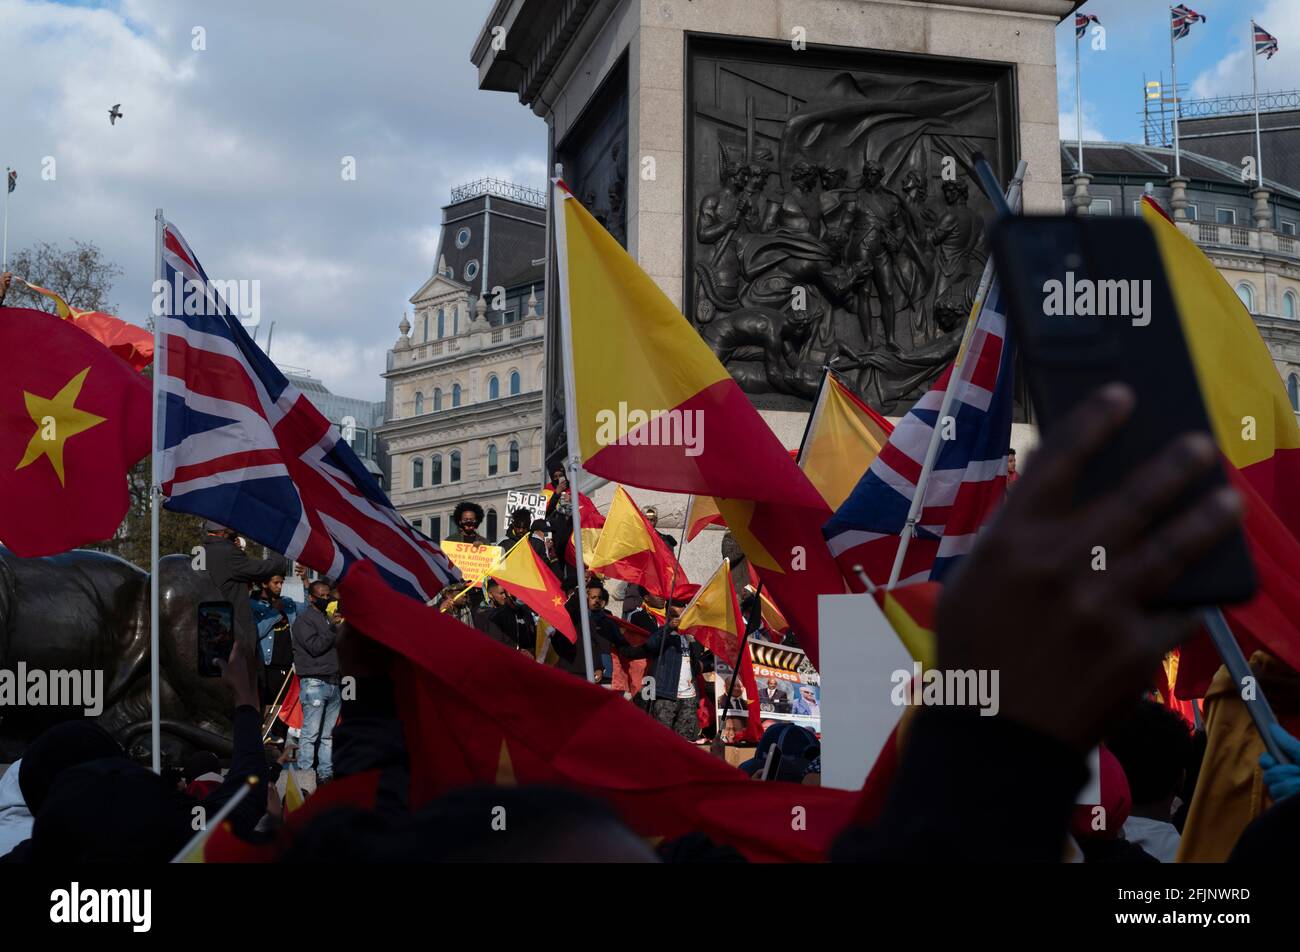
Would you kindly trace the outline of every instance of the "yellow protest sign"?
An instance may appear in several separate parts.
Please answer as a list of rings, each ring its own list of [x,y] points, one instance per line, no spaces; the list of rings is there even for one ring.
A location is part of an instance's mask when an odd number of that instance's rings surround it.
[[[442,550],[450,560],[461,572],[466,581],[475,585],[483,579],[503,556],[503,549],[499,546],[450,541],[441,543]]]

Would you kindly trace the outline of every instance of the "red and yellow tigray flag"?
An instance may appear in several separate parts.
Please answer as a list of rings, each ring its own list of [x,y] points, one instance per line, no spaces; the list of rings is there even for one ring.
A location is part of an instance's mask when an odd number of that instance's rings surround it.
[[[888,440],[894,426],[866,404],[832,372],[828,371],[809,419],[797,462],[832,510],[839,509]]]
[[[651,594],[663,598],[671,597],[680,600],[688,599],[695,590],[671,551],[623,487],[618,486],[593,551],[584,555],[589,568],[601,575],[639,585]]]
[[[817,490],[792,459],[706,343],[649,276],[557,180],[555,187],[556,228],[562,308],[570,333],[574,394],[567,411],[572,413],[582,465],[589,472],[622,483],[666,492],[713,496],[732,533],[794,625],[815,664],[817,656],[817,595],[844,592],[844,584],[819,529],[831,512]],[[636,368],[634,372],[610,372],[610,368]]]
[[[684,517],[685,535],[685,542],[691,541],[705,528],[710,525],[724,526],[725,523],[715,500],[710,496],[692,495]]]
[[[129,508],[127,472],[150,451],[150,382],[71,324],[41,310],[0,307],[0,350],[9,360],[0,380],[0,500],[0,541],[21,557],[49,556],[87,543],[112,538]]]
[[[1246,603],[1224,607],[1224,612],[1247,658],[1260,648],[1300,672],[1300,491],[1300,429],[1267,346],[1245,307],[1211,262],[1150,199],[1144,199],[1143,215],[1154,234],[1169,279],[1213,432],[1232,482],[1246,500],[1245,531],[1259,580],[1258,594]],[[1181,650],[1175,696],[1186,699],[1203,696],[1220,662],[1206,635],[1198,636]]]
[[[709,579],[703,585],[683,611],[678,624],[679,632],[693,636],[707,649],[731,667],[739,663],[737,678],[746,691],[748,716],[744,738],[757,742],[762,733],[759,693],[749,649],[741,652],[740,648],[745,626],[732,581],[730,561],[725,558]]]
[[[582,542],[585,562],[590,569],[592,562],[592,558],[601,530],[605,523],[605,517],[599,510],[591,499],[582,493],[578,493],[582,531]],[[566,561],[571,565],[576,565],[576,553],[572,536],[569,537],[565,553]]]
[[[154,343],[153,335],[147,330],[103,312],[76,309],[67,304],[62,297],[53,291],[20,279],[32,291],[50,298],[54,303],[59,317],[69,321],[102,344],[136,370],[141,371],[152,362]]]
[[[512,547],[501,562],[489,572],[489,576],[535,611],[541,618],[575,644],[578,639],[572,620],[566,608],[566,599],[558,579],[552,571],[539,560],[532,546],[526,542]]]

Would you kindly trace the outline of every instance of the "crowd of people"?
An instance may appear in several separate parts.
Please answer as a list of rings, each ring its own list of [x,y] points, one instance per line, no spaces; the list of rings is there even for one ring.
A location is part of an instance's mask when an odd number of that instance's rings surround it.
[[[960,706],[925,706],[908,713],[898,766],[877,820],[844,828],[829,855],[833,860],[1148,863],[1174,861],[1206,751],[1206,731],[1154,697],[1150,677],[1167,653],[1197,631],[1196,613],[1162,607],[1153,596],[1242,519],[1241,501],[1230,489],[1203,496],[1155,522],[1156,507],[1132,506],[1132,500],[1175,500],[1214,460],[1206,438],[1185,438],[1090,506],[1086,526],[1073,506],[1073,489],[1081,468],[1132,411],[1132,393],[1109,387],[1076,411],[1043,445],[999,513],[945,587],[935,620],[938,669],[1000,671],[1000,712],[993,718]],[[376,644],[350,628],[334,587],[275,556],[255,560],[225,526],[205,525],[206,572],[232,606],[235,640],[221,677],[230,695],[233,751],[226,765],[206,751],[161,776],[132,761],[113,737],[91,720],[68,721],[42,735],[0,781],[0,851],[4,862],[170,859],[191,839],[194,807],[212,812],[242,796],[228,818],[235,835],[252,843],[268,840],[284,819],[277,779],[286,768],[322,784],[365,770],[382,769],[381,808],[330,811],[296,835],[284,860],[658,859],[740,858],[725,844],[678,839],[651,850],[608,806],[573,792],[547,788],[465,788],[413,810],[406,807],[408,762],[392,684],[357,659]],[[593,636],[595,679],[689,742],[713,742],[716,752],[737,737],[735,722],[709,720],[703,676],[716,659],[677,625],[683,607],[638,590],[624,593],[616,614],[606,580],[577,570],[563,556],[573,501],[559,478],[545,519],[517,511],[500,546],[529,544],[562,585],[575,626],[586,611]],[[447,588],[436,603],[511,650],[586,678],[582,647],[548,629],[527,606],[490,578],[476,586]],[[1280,729],[1275,736],[1291,764],[1265,758],[1261,795],[1267,808],[1241,834],[1232,857],[1239,860],[1289,859],[1300,839],[1300,742]],[[819,784],[821,751],[815,731],[782,722],[766,729],[747,767],[759,780]],[[468,822],[505,796],[517,812],[516,837],[494,839],[487,824]],[[456,509],[456,541],[481,542],[482,508],[467,500]],[[298,681],[303,723],[296,735],[276,725],[292,674]],[[768,680],[760,688],[771,710],[816,704],[815,696],[790,697]],[[1099,761],[1100,805],[1077,805],[1094,749]],[[749,702],[733,679],[722,693],[725,714],[741,714]],[[1108,547],[1110,570],[1091,571],[1090,552],[1097,543]],[[286,595],[286,579],[303,583],[303,603]],[[350,673],[359,683],[355,694],[342,689]]]

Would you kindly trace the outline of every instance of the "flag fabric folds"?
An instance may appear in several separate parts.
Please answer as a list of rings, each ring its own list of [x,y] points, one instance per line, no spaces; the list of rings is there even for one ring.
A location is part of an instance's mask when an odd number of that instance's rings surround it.
[[[394,673],[412,775],[411,799],[414,809],[443,792],[473,784],[494,783],[503,776],[518,784],[546,783],[570,788],[607,801],[633,830],[648,838],[672,838],[697,830],[755,860],[802,861],[819,860],[853,814],[860,793],[784,783],[752,783],[744,773],[681,739],[617,694],[532,661],[491,641],[452,618],[405,598],[392,598],[369,565],[361,562],[340,586],[352,628],[400,654]],[[792,808],[802,806],[807,829],[792,829]]]
[[[819,530],[829,510],[714,353],[655,283],[559,181],[554,188],[562,310],[569,327],[574,394],[567,411],[573,415],[581,464],[587,471],[624,484],[668,492],[714,496],[728,526],[797,630],[814,664],[817,657],[817,594],[843,592],[843,584]],[[636,368],[636,373],[609,373],[609,366]]]
[[[1191,25],[1197,22],[1207,22],[1207,18],[1191,9],[1184,4],[1179,4],[1171,8],[1171,27],[1173,40],[1177,40],[1185,37],[1189,34]]]
[[[623,487],[618,486],[602,526],[594,550],[585,556],[588,566],[600,575],[639,585],[653,596],[683,600],[690,597],[694,589],[670,549]]]
[[[174,305],[161,317],[162,353],[155,355],[159,394],[160,477],[169,508],[216,521],[333,579],[341,578],[355,560],[365,557],[394,589],[426,601],[459,574],[436,545],[406,523],[336,429],[259,349],[209,281],[196,256],[174,225],[165,226],[161,268],[170,294],[186,303],[178,314]]]
[[[0,507],[0,541],[21,557],[47,556],[114,536],[131,504],[126,476],[131,467],[150,452],[150,382],[68,321],[35,309],[0,307],[0,350],[11,358],[0,382],[0,493],[8,503]]]
[[[1247,657],[1260,647],[1300,672],[1300,584],[1296,566],[1300,565],[1300,499],[1294,489],[1300,485],[1300,429],[1269,351],[1247,309],[1209,259],[1177,227],[1154,201],[1143,199],[1143,217],[1153,231],[1172,290],[1213,431],[1231,480],[1246,499],[1245,531],[1259,581],[1259,592],[1247,603],[1224,607],[1225,614]],[[1183,699],[1202,696],[1221,662],[1204,634],[1183,647],[1175,695]]]
[[[1279,46],[1278,39],[1252,21],[1252,25],[1254,45],[1254,51],[1256,55],[1265,55],[1266,59],[1270,59],[1278,52]]]
[[[867,471],[889,439],[893,425],[863,401],[831,371],[827,372],[811,414],[796,461],[832,510],[838,509],[849,496],[861,475]]]
[[[684,516],[685,542],[692,540],[709,525],[725,526],[725,523],[716,502],[712,497],[695,495],[690,497],[690,503]]]
[[[488,575],[531,608],[548,623],[573,643],[578,642],[577,634],[566,606],[566,599],[558,578],[538,557],[532,545],[525,538],[513,546],[501,562],[490,570]]]
[[[941,578],[950,567],[973,548],[979,530],[1004,498],[1012,419],[1014,354],[998,282],[994,280],[986,296],[975,303],[976,326],[954,382],[952,364],[894,428],[887,443],[823,530],[851,590],[864,589],[854,568],[859,564],[874,585],[887,584],[934,429],[942,427],[938,453],[925,490],[922,508],[899,578],[899,584]],[[937,419],[948,386],[956,387],[946,420]]]
[[[1075,19],[1075,24],[1076,38],[1080,39],[1085,36],[1089,23],[1093,23],[1102,24],[1098,16],[1090,14],[1077,13]]]
[[[748,702],[745,738],[756,742],[761,738],[762,730],[758,688],[749,649],[741,650],[741,643],[745,633],[745,626],[731,576],[730,561],[725,558],[683,611],[678,623],[680,633],[692,635],[700,644],[737,671],[736,678],[743,685]]]
[[[605,517],[599,510],[591,499],[582,493],[578,493],[582,531],[582,539],[584,560],[589,568],[601,529],[605,523]],[[567,543],[565,554],[566,561],[571,565],[576,565],[576,552],[572,534]]]
[[[23,280],[24,284],[32,291],[48,297],[54,302],[58,315],[94,338],[138,371],[142,370],[152,362],[154,346],[153,335],[148,330],[103,312],[81,310],[71,307],[58,293]]]

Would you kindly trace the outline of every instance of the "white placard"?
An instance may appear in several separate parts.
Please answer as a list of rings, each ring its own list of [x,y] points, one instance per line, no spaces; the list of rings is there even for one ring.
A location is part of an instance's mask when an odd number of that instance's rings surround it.
[[[534,520],[546,518],[547,496],[540,492],[529,492],[514,490],[507,491],[506,512],[507,520],[517,509],[526,508],[531,511]]]
[[[822,755],[822,786],[859,790],[906,708],[892,702],[894,671],[912,671],[913,658],[870,595],[828,595],[819,597]]]

